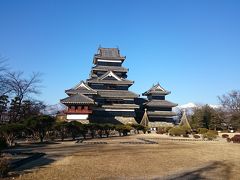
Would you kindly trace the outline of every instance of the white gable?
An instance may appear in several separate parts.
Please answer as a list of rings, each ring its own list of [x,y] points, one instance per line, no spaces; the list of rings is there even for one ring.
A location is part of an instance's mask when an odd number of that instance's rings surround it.
[[[166,90],[163,88],[158,84],[155,89],[156,90],[160,90],[165,92]]]
[[[83,88],[90,90],[93,90],[82,81],[74,88],[75,90],[82,87]]]
[[[112,77],[119,81],[121,81],[123,80],[111,71],[110,71],[108,72],[101,77],[99,78],[102,80],[106,78],[107,77]]]

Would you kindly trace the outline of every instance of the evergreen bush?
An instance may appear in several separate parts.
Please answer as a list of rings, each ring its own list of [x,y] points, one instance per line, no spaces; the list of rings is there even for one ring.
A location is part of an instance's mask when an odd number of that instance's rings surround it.
[[[167,133],[165,134],[169,133],[169,130],[173,127],[169,126],[160,126],[156,128],[158,129],[157,130],[156,133],[159,134],[164,134]]]
[[[208,132],[213,134],[218,135],[218,131],[212,130],[208,130]]]
[[[179,126],[178,126],[171,128],[169,131],[169,135],[172,136],[182,136],[187,134],[186,130],[183,128]]]
[[[168,133],[171,128],[174,128],[171,126],[167,126],[165,127],[164,128],[166,133]]]
[[[208,132],[202,135],[203,139],[212,140],[216,139],[217,137],[216,133],[212,132],[213,131],[208,131]]]
[[[208,129],[204,128],[198,128],[197,130],[198,134],[204,134],[208,132]]]

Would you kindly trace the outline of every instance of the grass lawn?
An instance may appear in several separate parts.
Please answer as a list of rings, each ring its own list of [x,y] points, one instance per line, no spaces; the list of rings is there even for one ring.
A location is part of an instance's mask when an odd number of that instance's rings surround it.
[[[94,141],[101,141],[108,142],[108,144],[87,144],[80,146],[78,152],[57,161],[34,171],[20,176],[19,179],[46,180],[61,179],[65,180],[82,179],[166,179],[233,179],[240,180],[240,144],[226,143],[225,141],[203,142],[186,142],[166,140],[160,138],[160,135],[150,135],[139,135],[119,138],[91,140]],[[159,143],[157,144],[123,144],[119,142],[140,142],[139,137],[142,137]]]

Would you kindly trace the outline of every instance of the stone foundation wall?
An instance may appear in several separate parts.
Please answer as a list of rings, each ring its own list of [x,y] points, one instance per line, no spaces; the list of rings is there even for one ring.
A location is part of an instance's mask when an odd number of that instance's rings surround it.
[[[123,117],[117,116],[114,118],[123,124],[137,124],[136,120],[134,119],[136,118],[130,117]]]
[[[77,121],[83,124],[89,124],[89,120],[66,120],[69,122],[73,121]]]
[[[173,123],[165,122],[160,122],[154,121],[156,122],[149,122],[149,127],[153,128],[163,126],[169,126],[173,127],[175,125]]]
[[[129,124],[127,123],[133,124],[137,124],[137,123],[134,117],[124,117],[120,116],[110,117],[94,116],[96,117],[91,117],[89,121],[91,122],[89,123],[96,123],[105,124],[103,123],[107,124],[105,123],[114,124]]]

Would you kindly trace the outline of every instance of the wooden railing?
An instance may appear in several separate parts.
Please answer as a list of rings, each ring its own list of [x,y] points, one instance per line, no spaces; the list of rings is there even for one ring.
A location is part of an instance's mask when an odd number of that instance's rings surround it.
[[[68,110],[67,110],[63,113],[68,114],[92,114],[92,110],[86,109],[77,110],[79,109],[74,110],[70,109]]]

